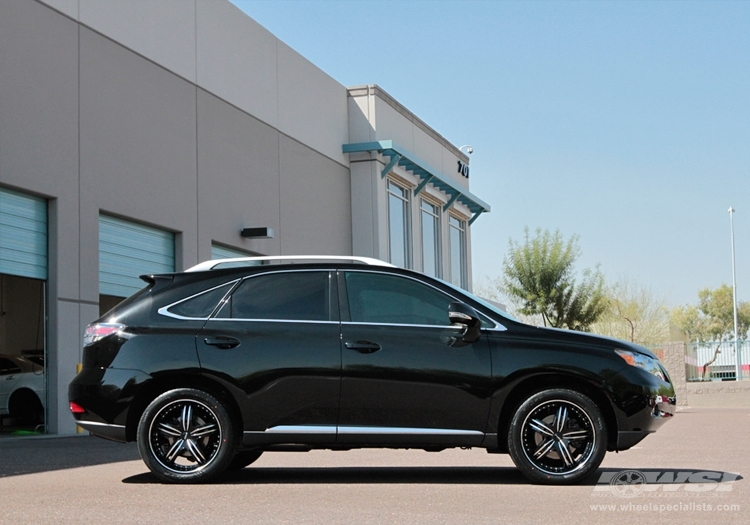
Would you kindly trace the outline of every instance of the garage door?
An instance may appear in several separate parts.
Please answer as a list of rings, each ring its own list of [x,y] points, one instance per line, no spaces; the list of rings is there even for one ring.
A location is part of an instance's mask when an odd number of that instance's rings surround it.
[[[20,193],[0,188],[0,273],[45,280],[47,279],[47,204],[45,199],[28,196]]]
[[[173,272],[175,268],[174,261],[174,233],[108,216],[100,216],[99,247],[99,264],[100,294],[121,297],[128,297],[143,287],[144,283],[139,279],[139,275]]]

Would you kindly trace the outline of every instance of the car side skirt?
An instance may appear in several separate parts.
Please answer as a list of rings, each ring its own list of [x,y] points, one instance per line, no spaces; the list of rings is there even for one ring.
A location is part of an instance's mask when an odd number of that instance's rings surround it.
[[[412,445],[478,446],[485,440],[485,432],[472,430],[424,428],[385,427],[298,425],[282,425],[259,431],[244,431],[243,445],[248,446],[279,443],[332,444],[343,444],[359,446],[378,446],[389,443],[398,444],[405,446]]]

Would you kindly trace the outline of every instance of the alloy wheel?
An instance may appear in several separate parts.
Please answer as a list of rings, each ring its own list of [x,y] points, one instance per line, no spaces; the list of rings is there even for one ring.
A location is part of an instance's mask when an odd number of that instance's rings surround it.
[[[165,405],[154,415],[149,428],[149,446],[154,458],[167,470],[177,473],[195,473],[208,467],[215,459],[219,451],[223,436],[219,420],[215,412],[203,402],[193,399],[178,399]]]
[[[597,433],[591,418],[583,408],[568,400],[554,399],[539,404],[531,410],[524,420],[521,431],[522,449],[528,461],[541,472],[553,475],[564,475],[573,473],[585,467],[597,448]]]

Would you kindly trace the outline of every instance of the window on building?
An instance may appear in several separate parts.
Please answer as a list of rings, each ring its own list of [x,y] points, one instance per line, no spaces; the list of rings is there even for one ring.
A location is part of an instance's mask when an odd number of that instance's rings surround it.
[[[425,274],[435,277],[440,277],[440,220],[438,207],[422,199],[421,204],[422,269]]]
[[[465,234],[466,222],[455,217],[451,216],[449,219],[450,239],[450,282],[455,285],[465,289],[467,288],[466,264],[466,243]]]
[[[410,245],[410,231],[409,190],[402,187],[389,180],[387,184],[388,198],[388,220],[389,242],[389,262],[400,267],[407,268],[411,268]]]

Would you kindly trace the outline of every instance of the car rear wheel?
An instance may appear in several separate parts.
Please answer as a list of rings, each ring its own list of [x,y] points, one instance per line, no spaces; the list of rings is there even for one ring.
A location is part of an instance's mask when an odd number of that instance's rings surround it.
[[[550,484],[570,484],[580,481],[595,471],[601,463],[606,452],[606,426],[599,409],[588,397],[576,391],[565,389],[550,389],[535,394],[520,405],[511,422],[508,437],[509,452],[516,465],[526,477],[535,482]]]
[[[222,473],[233,459],[237,440],[231,418],[223,404],[211,395],[200,390],[184,388],[167,391],[156,398],[145,410],[139,423],[137,441],[141,457],[153,474],[163,481],[182,483],[197,483],[209,481]]]

